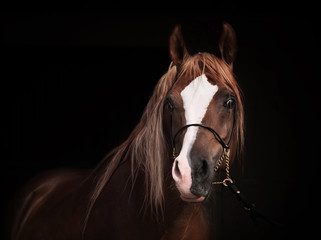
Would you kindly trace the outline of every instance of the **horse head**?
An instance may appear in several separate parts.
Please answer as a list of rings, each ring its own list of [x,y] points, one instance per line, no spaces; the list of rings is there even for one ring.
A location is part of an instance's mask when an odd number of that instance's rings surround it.
[[[240,130],[243,124],[240,91],[233,75],[233,64],[236,46],[235,34],[230,24],[224,23],[219,45],[220,58],[208,53],[198,53],[190,56],[186,47],[180,27],[175,28],[169,40],[169,50],[171,58],[177,70],[175,82],[167,95],[165,103],[165,113],[168,124],[167,128],[170,132],[171,143],[174,153],[174,158],[172,166],[172,175],[182,200],[190,202],[201,202],[208,196],[216,173],[213,169],[223,169],[224,164],[218,162],[224,150],[231,150],[232,157],[234,157],[237,143],[240,138]]]

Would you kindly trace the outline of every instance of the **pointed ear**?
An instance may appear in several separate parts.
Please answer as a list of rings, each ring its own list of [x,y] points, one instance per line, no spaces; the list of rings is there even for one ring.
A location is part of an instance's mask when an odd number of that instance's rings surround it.
[[[233,63],[235,58],[236,52],[236,37],[234,29],[228,23],[224,22],[223,23],[223,29],[220,38],[219,42],[219,46],[221,57],[232,69],[233,67]]]
[[[172,60],[175,65],[178,66],[183,62],[184,56],[185,58],[188,54],[182,34],[180,25],[176,25],[169,39],[169,53]]]

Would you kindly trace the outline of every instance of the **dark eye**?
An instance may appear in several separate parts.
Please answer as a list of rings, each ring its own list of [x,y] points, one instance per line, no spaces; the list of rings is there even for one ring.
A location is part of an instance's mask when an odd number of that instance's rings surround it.
[[[170,109],[168,110],[172,112],[173,111],[175,107],[173,103],[170,99],[167,99],[166,102],[167,108]]]
[[[225,101],[224,106],[225,107],[229,109],[230,109],[234,108],[235,104],[235,99],[232,97],[229,98]]]

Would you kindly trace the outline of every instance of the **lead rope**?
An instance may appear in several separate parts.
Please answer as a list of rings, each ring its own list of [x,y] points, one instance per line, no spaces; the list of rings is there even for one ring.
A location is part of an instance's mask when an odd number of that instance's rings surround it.
[[[282,227],[284,227],[282,225],[268,218],[260,212],[257,209],[255,205],[247,200],[247,199],[241,192],[233,183],[232,179],[230,177],[229,165],[230,149],[228,148],[223,148],[223,152],[221,156],[214,169],[215,172],[217,172],[219,168],[224,161],[226,162],[226,178],[222,181],[218,181],[212,182],[213,185],[217,185],[222,184],[230,189],[237,199],[243,203],[243,206],[244,210],[248,212],[250,216],[254,223],[256,223],[256,218],[260,218],[271,224],[275,226]]]

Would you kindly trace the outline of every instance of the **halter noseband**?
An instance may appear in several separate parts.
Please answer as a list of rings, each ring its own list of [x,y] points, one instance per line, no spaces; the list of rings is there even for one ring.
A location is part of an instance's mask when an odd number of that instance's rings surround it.
[[[235,128],[235,110],[236,106],[235,105],[234,111],[233,122],[232,131],[228,142],[226,145],[220,136],[215,130],[208,126],[201,124],[195,124],[197,123],[192,124],[188,124],[182,127],[177,131],[175,135],[173,135],[172,122],[172,109],[170,112],[170,135],[172,143],[173,153],[173,157],[176,158],[176,148],[175,146],[176,138],[181,132],[190,127],[201,127],[211,132],[221,145],[225,151],[229,151],[232,140],[234,134]]]

